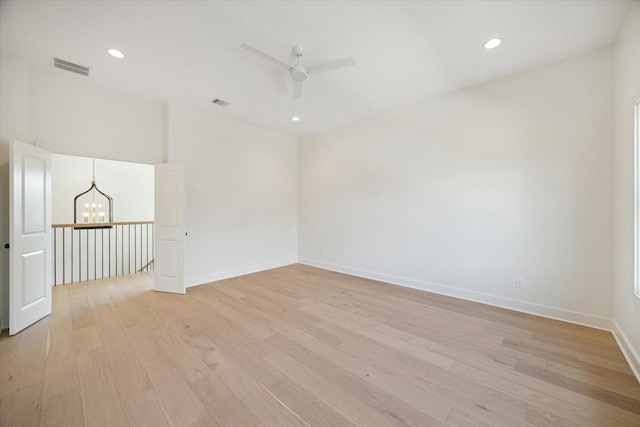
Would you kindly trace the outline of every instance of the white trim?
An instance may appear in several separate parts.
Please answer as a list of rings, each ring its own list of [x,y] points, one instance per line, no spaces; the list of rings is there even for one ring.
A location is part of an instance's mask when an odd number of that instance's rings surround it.
[[[258,272],[289,265],[297,263],[297,258],[289,258],[272,262],[244,267],[237,269],[224,271],[208,275],[190,278],[186,278],[185,282],[187,288],[221,280]]]
[[[635,105],[634,112],[634,292],[637,297],[640,298],[640,240],[640,225],[639,221],[640,209],[640,157],[640,100],[638,100]]]
[[[640,355],[636,349],[633,346],[615,320],[614,319],[613,324],[612,333],[618,344],[621,350],[632,370],[639,382],[640,382]]]
[[[300,258],[299,263],[365,278],[435,293],[490,305],[576,324],[608,331],[612,330],[613,323],[611,319],[550,306],[541,305],[519,300],[478,292],[461,289],[435,283],[360,269],[338,265],[312,259]]]

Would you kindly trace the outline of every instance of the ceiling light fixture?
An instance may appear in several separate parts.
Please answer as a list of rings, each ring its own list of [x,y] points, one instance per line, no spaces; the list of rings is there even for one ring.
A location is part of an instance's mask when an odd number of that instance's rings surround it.
[[[484,48],[489,50],[498,47],[502,42],[502,38],[493,38],[484,43]]]
[[[123,59],[125,56],[120,50],[113,48],[109,48],[105,50],[112,56],[119,59]]]
[[[95,172],[95,159],[93,159],[93,172],[91,185],[89,189],[77,195],[74,199],[74,224],[79,224],[79,211],[78,206],[84,202],[84,211],[82,214],[82,221],[85,223],[111,223],[113,220],[113,199],[108,195],[100,190],[96,185]],[[107,213],[103,208],[103,202],[107,205]],[[111,228],[111,226],[101,226],[95,228]]]
[[[296,116],[294,116],[290,119],[295,122],[296,122],[300,121],[300,117]]]

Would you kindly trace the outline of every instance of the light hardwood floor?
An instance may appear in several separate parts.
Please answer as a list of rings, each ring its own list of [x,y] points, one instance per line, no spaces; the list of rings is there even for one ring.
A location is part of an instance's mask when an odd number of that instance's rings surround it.
[[[54,287],[54,313],[14,337],[0,336],[0,426],[347,426],[619,426],[640,426],[640,387],[610,333],[300,265],[294,265],[188,289],[186,296],[156,293],[146,275]]]

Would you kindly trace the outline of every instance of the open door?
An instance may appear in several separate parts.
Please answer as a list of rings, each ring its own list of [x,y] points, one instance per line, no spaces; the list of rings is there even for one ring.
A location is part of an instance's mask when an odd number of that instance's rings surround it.
[[[184,175],[183,164],[161,164],[155,166],[155,217],[154,286],[155,290],[182,294],[186,293],[184,277],[184,255],[185,223],[184,219],[185,209]]]
[[[10,146],[9,178],[10,182],[10,270],[9,305],[9,334],[14,335],[52,312],[51,213],[51,155],[48,151],[14,140]]]

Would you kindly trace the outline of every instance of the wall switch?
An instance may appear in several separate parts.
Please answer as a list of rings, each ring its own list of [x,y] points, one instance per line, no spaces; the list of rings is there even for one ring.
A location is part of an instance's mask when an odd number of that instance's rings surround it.
[[[525,287],[524,282],[524,278],[522,277],[516,277],[515,282],[515,288],[521,289]]]

